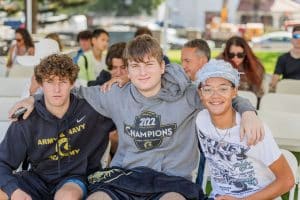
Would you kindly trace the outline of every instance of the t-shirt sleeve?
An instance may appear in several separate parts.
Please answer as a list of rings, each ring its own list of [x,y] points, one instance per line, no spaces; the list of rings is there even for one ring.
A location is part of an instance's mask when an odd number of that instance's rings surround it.
[[[243,113],[247,111],[251,111],[255,112],[256,110],[253,106],[248,99],[238,96],[237,97],[233,99],[232,104],[233,108],[239,113],[242,115]]]
[[[278,74],[279,75],[283,74],[285,66],[285,56],[283,55],[284,56],[280,56],[277,61],[274,72],[274,74]]]
[[[264,126],[265,132],[265,136],[263,140],[249,150],[255,152],[255,155],[257,155],[257,159],[261,161],[267,166],[269,166],[279,158],[282,153],[281,152],[269,128],[265,125]]]

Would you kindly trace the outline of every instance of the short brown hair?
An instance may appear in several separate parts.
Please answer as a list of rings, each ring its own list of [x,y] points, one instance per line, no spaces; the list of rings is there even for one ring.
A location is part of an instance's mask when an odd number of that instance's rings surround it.
[[[144,58],[146,55],[149,56],[153,57],[160,63],[162,63],[163,59],[163,53],[161,48],[160,45],[156,39],[151,36],[143,34],[135,38],[127,44],[127,45],[124,52],[124,56],[123,56],[126,62],[126,65],[128,65],[128,60],[131,60],[139,62],[144,62]]]
[[[51,39],[55,40],[58,44],[59,46],[59,50],[62,51],[63,47],[63,45],[60,39],[59,34],[55,33],[50,33],[46,35],[45,38]]]
[[[146,34],[152,36],[153,36],[152,32],[149,28],[145,27],[139,27],[136,31],[134,36],[136,37],[141,35]]]
[[[92,37],[92,32],[89,30],[85,30],[80,32],[79,32],[77,36],[77,41],[78,43],[81,39],[86,40],[93,38]]]
[[[211,56],[211,52],[207,42],[205,40],[201,39],[195,39],[191,40],[184,44],[184,47],[189,48],[196,48],[198,53],[204,54],[207,58],[207,60],[210,60]]]
[[[300,25],[296,25],[298,26],[294,26],[292,32],[293,33],[297,31],[300,31]]]
[[[123,59],[123,55],[126,45],[126,43],[124,42],[118,42],[120,43],[116,43],[110,46],[107,53],[106,60],[106,65],[108,66],[108,70],[112,70],[112,59],[115,58],[122,59],[124,62],[125,64],[125,60]]]
[[[35,67],[34,72],[35,77],[37,82],[40,84],[46,79],[53,75],[65,78],[68,78],[72,85],[74,83],[77,78],[79,70],[79,67],[75,64],[74,64],[72,60],[69,56],[65,55],[53,54],[41,60],[40,64]]]

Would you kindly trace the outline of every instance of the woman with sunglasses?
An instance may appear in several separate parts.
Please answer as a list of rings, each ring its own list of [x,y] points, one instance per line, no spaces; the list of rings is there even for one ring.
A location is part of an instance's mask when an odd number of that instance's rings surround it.
[[[12,45],[10,49],[8,54],[8,58],[6,66],[9,68],[11,68],[16,62],[16,58],[17,56],[30,55],[34,55],[34,44],[31,37],[29,33],[26,29],[22,28],[18,28],[15,32],[15,39],[16,43]]]
[[[258,101],[264,93],[262,85],[263,80],[265,72],[264,68],[262,64],[255,55],[249,46],[246,40],[241,37],[237,36],[232,36],[227,42],[224,50],[219,57],[224,60],[229,62],[241,73],[240,77],[241,77],[240,83],[239,90],[245,90],[254,92],[258,98]]]

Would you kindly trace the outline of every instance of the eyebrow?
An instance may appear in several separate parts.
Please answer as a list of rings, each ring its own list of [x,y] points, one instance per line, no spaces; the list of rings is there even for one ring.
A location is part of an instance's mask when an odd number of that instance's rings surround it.
[[[229,85],[227,83],[223,83],[218,86]],[[202,86],[211,86],[213,85],[206,84],[204,85]],[[230,83],[229,82],[229,84],[230,84]]]

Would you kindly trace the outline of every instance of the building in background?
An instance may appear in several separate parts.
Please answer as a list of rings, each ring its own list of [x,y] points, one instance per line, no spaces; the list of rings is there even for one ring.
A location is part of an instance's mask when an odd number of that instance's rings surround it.
[[[255,22],[262,22],[266,28],[278,30],[284,28],[285,21],[295,19],[300,19],[300,1],[286,0],[240,0],[240,2],[237,11],[237,19],[240,23]]]
[[[222,11],[224,15],[224,3],[226,7],[227,23],[240,24],[263,22],[264,27],[268,28],[278,29],[276,30],[282,29],[285,21],[295,19],[300,19],[300,0],[215,0],[211,1],[203,0],[166,0],[159,8],[157,14],[158,21],[163,21],[165,7],[167,6],[169,12],[168,17],[169,24],[176,27],[192,28],[196,28],[200,31],[204,31],[207,23],[208,25],[213,20],[219,20],[213,17],[218,16],[221,23]]]
[[[167,6],[169,11],[168,15],[169,23],[173,26],[177,27],[194,28],[198,29],[200,31],[204,31],[206,27],[206,24],[210,23],[212,19],[216,16],[220,17],[220,14],[223,7],[224,2],[226,1],[227,12],[227,16],[228,22],[232,23],[236,23],[236,17],[235,19],[236,11],[238,6],[239,0],[215,0],[211,1],[203,0],[184,0],[186,1],[178,0],[166,0],[166,2],[161,5],[158,10],[157,16],[159,21],[163,21],[164,15],[165,6]]]

